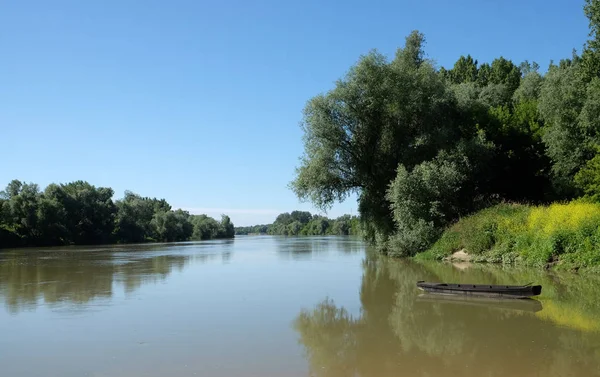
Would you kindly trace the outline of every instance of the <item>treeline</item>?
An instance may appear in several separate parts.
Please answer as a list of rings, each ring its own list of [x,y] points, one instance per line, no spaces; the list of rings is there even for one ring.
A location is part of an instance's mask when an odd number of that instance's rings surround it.
[[[531,204],[570,200],[581,197],[600,202],[600,34],[600,0],[587,0],[584,9],[590,23],[590,38],[582,51],[549,66],[546,73],[540,72],[538,64],[525,61],[519,65],[501,56],[490,63],[480,63],[469,55],[460,57],[452,68],[437,67],[434,62],[425,58],[423,33],[412,32],[391,61],[376,51],[363,56],[329,92],[312,98],[306,105],[303,122],[305,153],[292,186],[298,196],[325,208],[357,191],[360,216],[367,239],[381,246],[382,251],[399,255],[412,255],[429,247],[440,235],[444,228],[462,216],[503,201],[527,202]]]
[[[246,227],[235,227],[236,234],[244,235],[251,234],[263,234],[292,236],[301,235],[355,235],[359,234],[359,221],[356,216],[344,215],[335,219],[330,219],[324,216],[314,215],[306,211],[294,211],[290,213],[283,213],[278,215],[274,223],[266,225],[258,225]]]
[[[77,181],[65,184],[51,184],[42,192],[36,184],[12,180],[0,195],[0,247],[101,244],[108,243],[154,242],[173,242],[194,239],[199,240],[234,237],[234,226],[229,217],[224,214],[220,222],[205,215],[192,215],[180,209],[173,210],[166,200],[153,198],[143,197],[128,191],[122,200],[113,201],[113,189],[105,187],[96,187],[84,181]]]

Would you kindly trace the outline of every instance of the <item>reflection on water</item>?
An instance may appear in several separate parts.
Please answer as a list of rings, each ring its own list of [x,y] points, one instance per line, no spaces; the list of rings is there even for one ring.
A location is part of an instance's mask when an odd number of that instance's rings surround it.
[[[11,313],[15,314],[21,311],[36,308],[40,300],[49,307],[74,307],[94,300],[111,299],[115,289],[120,289],[126,294],[134,292],[143,284],[163,281],[174,271],[181,271],[189,261],[203,263],[220,258],[225,264],[231,256],[232,241],[218,241],[219,248],[216,254],[214,249],[207,253],[187,253],[189,247],[198,248],[198,243],[121,245],[115,245],[99,247],[76,247],[9,250],[0,253],[0,298]],[[205,243],[201,246],[209,247],[212,243]]]
[[[594,277],[588,279],[572,275],[552,275],[536,270],[521,270],[476,266],[465,269],[445,264],[421,264],[408,261],[396,261],[378,257],[368,257],[363,264],[364,273],[360,294],[362,306],[359,316],[351,316],[345,308],[337,306],[334,301],[327,299],[317,304],[313,309],[303,310],[293,323],[310,364],[311,375],[318,376],[563,376],[600,376],[600,281]],[[421,295],[414,285],[418,280],[494,284],[513,284],[526,281],[534,281],[543,284],[544,290],[540,300],[485,301],[425,295]]]
[[[360,253],[364,251],[364,244],[356,237],[332,237],[328,236],[314,237],[304,237],[278,237],[274,238],[277,251],[281,259],[306,260],[310,260],[335,250],[340,253],[347,254]]]
[[[520,311],[531,312],[537,312],[542,310],[543,306],[541,302],[535,299],[531,299],[527,298],[523,299],[490,298],[454,295],[447,295],[429,294],[425,293],[418,296],[417,301],[422,303],[443,304],[458,305],[463,306],[483,307],[491,309],[500,309]]]

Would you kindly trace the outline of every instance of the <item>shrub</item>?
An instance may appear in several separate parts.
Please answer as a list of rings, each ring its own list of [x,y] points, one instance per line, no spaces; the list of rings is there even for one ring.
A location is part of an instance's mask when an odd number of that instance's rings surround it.
[[[553,204],[549,206],[531,206],[511,204],[502,204],[488,208],[472,215],[461,219],[445,231],[437,242],[420,257],[426,259],[441,259],[463,249],[474,256],[476,260],[506,263],[523,263],[529,265],[542,267],[551,262],[558,262],[564,265],[591,266],[600,263],[600,204],[588,203],[579,201],[566,204]]]

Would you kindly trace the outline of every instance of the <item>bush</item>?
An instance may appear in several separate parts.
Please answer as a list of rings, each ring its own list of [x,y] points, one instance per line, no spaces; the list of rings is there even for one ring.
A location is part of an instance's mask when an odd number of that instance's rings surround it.
[[[502,204],[486,209],[460,220],[446,230],[435,244],[419,257],[426,259],[441,259],[459,250],[464,250],[473,256],[475,260],[505,263],[522,263],[534,266],[545,266],[549,263],[587,267],[600,263],[600,204],[576,202],[565,204],[553,204],[549,206],[531,206],[512,204]]]

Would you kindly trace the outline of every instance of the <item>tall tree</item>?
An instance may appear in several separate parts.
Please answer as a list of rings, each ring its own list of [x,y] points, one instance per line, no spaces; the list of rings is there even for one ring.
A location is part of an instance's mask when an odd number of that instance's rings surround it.
[[[595,78],[600,78],[600,0],[585,0],[584,12],[589,21],[589,39],[584,47],[582,58],[582,74],[585,81],[590,81]]]
[[[465,56],[461,56],[457,61],[452,69],[450,70],[448,75],[452,83],[458,84],[465,83],[476,82],[478,77],[478,62],[469,55]]]
[[[112,200],[113,192],[112,188],[100,187],[96,187],[84,181],[77,181],[60,185],[59,197],[57,199],[62,202],[66,213],[68,223],[68,227],[71,231],[71,242],[77,244],[90,244],[105,243],[111,240],[114,223],[116,208]]]
[[[383,56],[375,52],[363,57],[336,86],[333,90],[310,100],[305,108],[303,125],[304,135],[304,155],[292,187],[300,198],[311,201],[320,207],[327,208],[337,200],[342,200],[353,191],[359,194],[359,210],[365,223],[374,226],[367,229],[369,238],[374,239],[377,233],[385,236],[393,231],[393,223],[388,201],[384,198],[388,185],[394,177],[399,163],[409,168],[436,155],[439,149],[452,144],[461,136],[455,124],[456,112],[453,97],[431,63],[423,58],[423,35],[414,31],[407,37],[405,47],[398,50],[395,59],[388,63]]]

